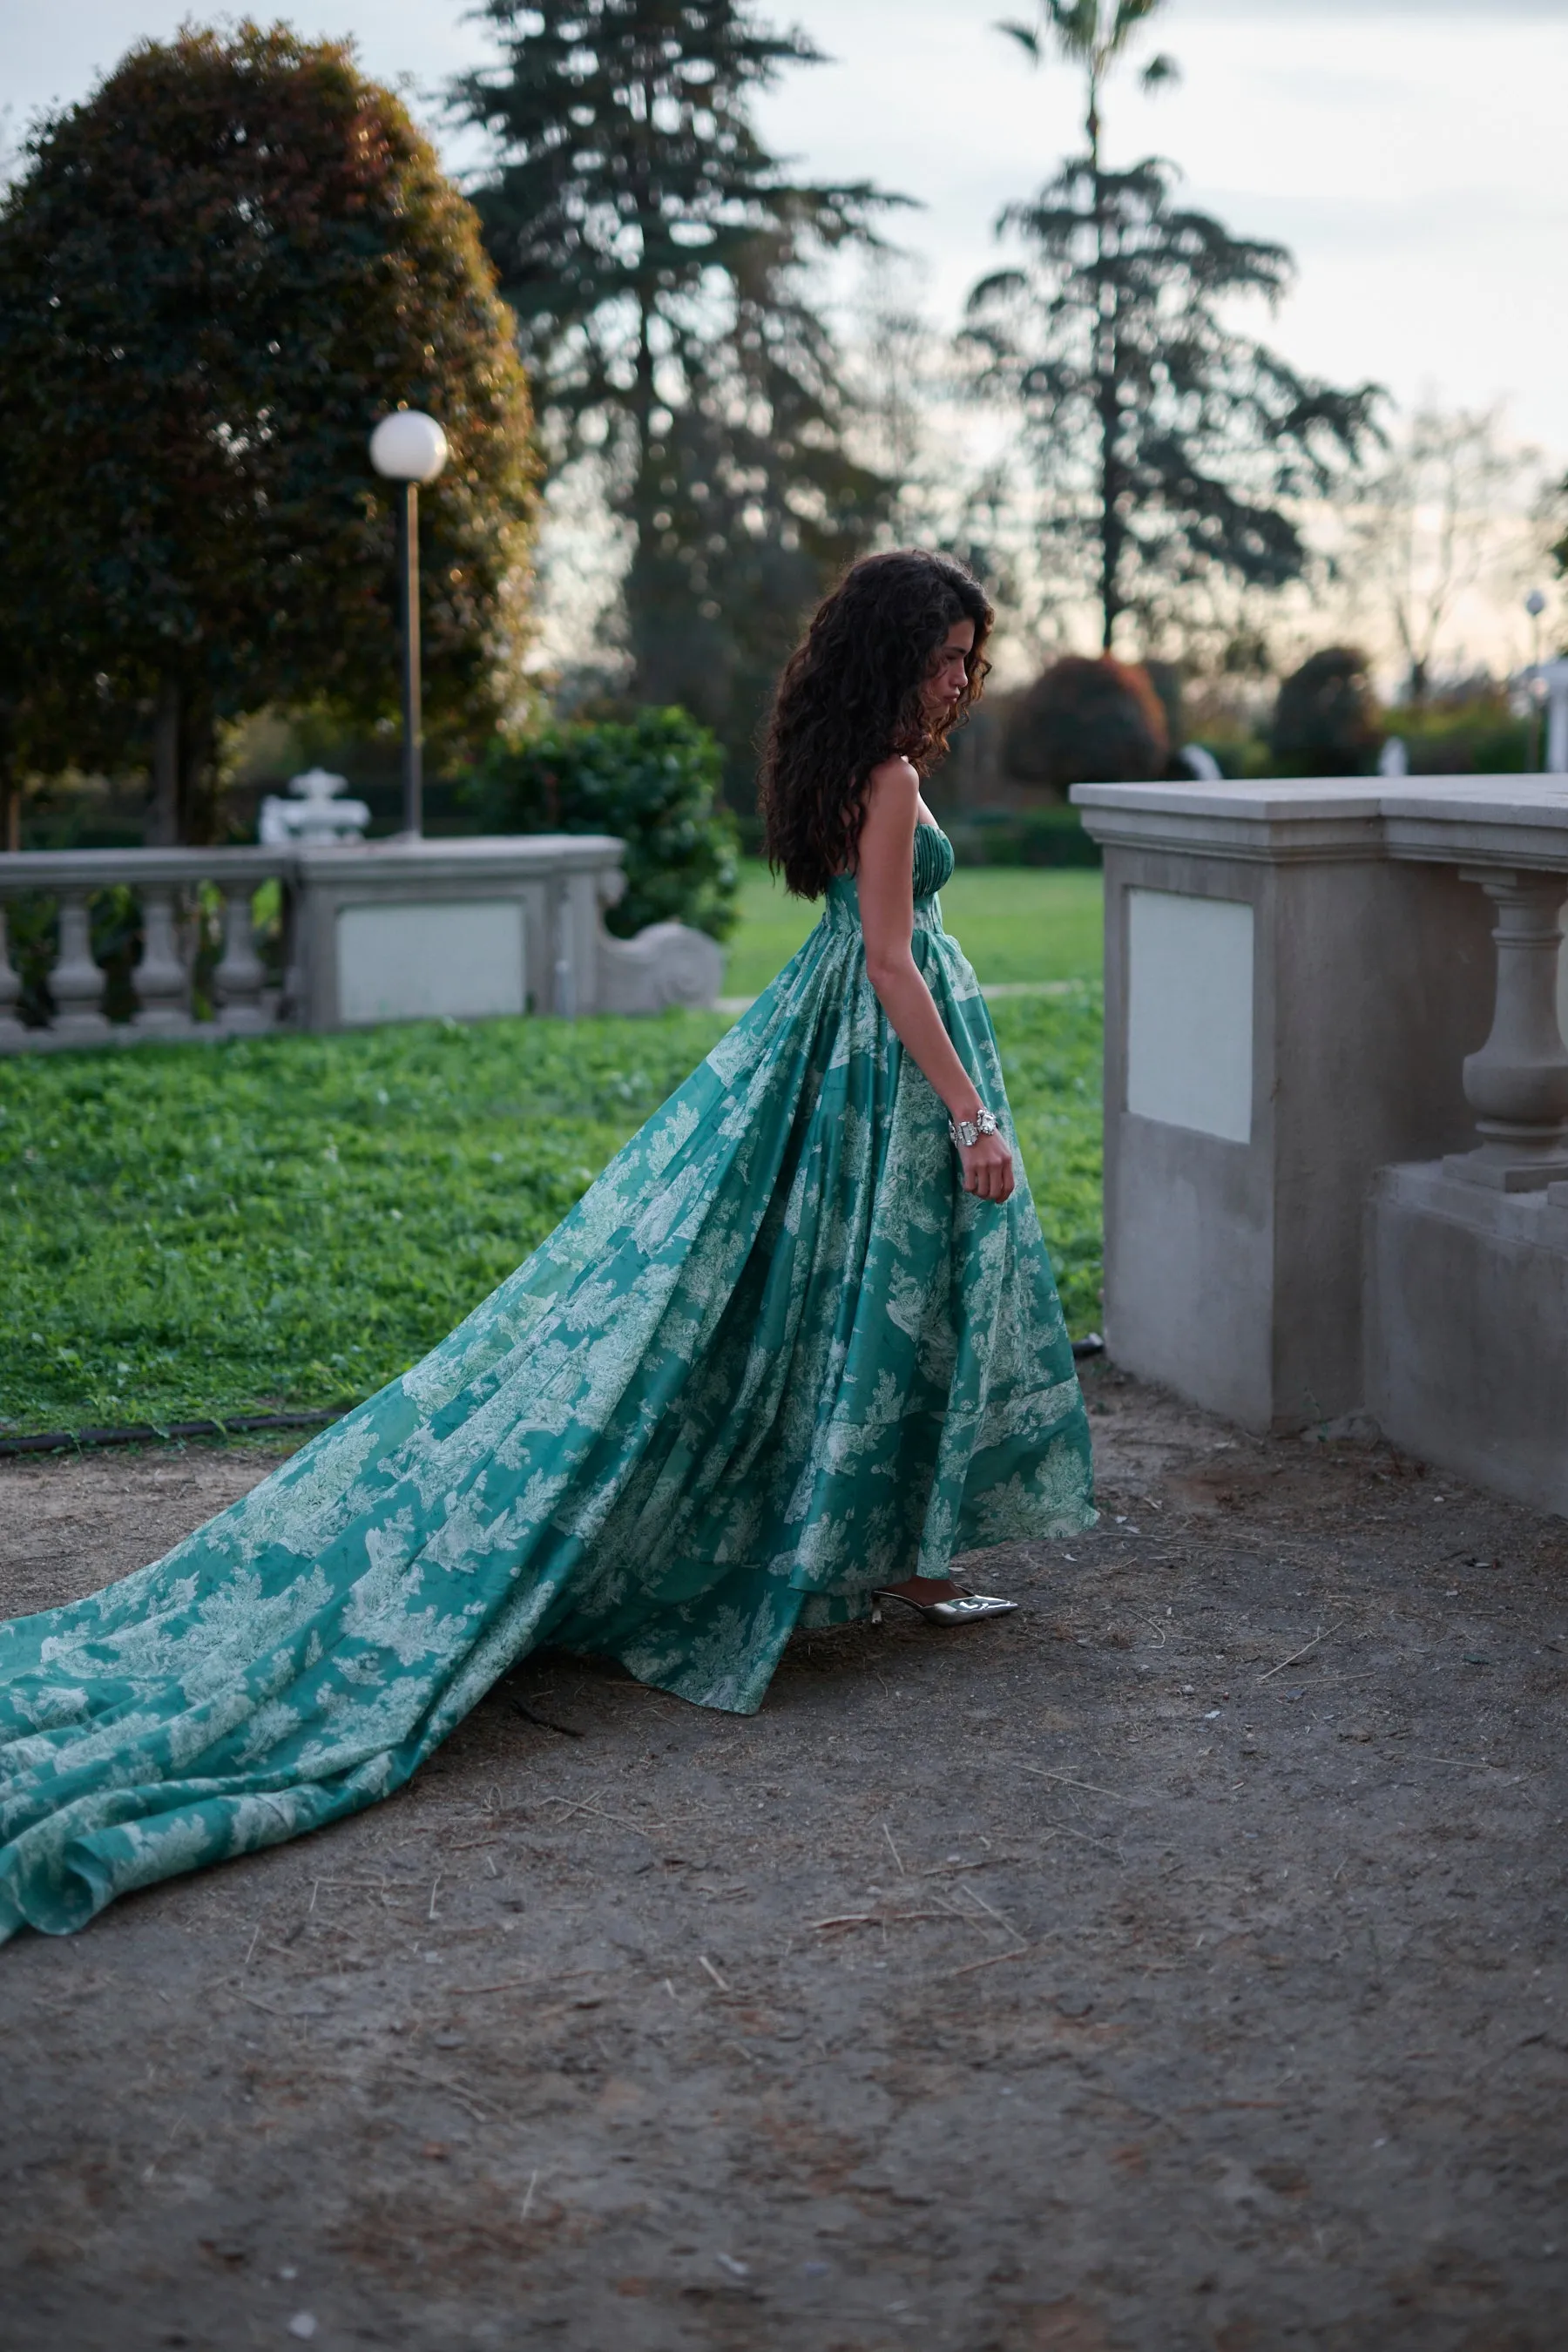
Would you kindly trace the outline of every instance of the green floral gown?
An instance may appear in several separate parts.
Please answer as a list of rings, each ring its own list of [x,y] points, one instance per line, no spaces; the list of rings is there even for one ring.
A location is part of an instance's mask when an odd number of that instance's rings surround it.
[[[955,1549],[1078,1530],[1092,1517],[1089,1433],[1047,1256],[1026,1188],[998,1207],[963,1193],[941,1100],[898,1044],[867,977],[855,884],[833,883],[821,921],[783,973],[609,1166],[549,1239],[425,1360],[331,1427],[163,1559],[82,1601],[0,1626],[0,1940],[24,1927],[68,1933],[124,1892],[318,1828],[395,1791],[502,1674],[542,1643],[616,1658],[641,1681],[714,1708],[755,1711],[792,1632],[864,1617],[880,1583],[945,1571]],[[973,971],[943,928],[936,891],[952,872],[946,836],[924,824],[916,834],[914,956],[984,1101],[1005,1114],[996,1043]]]

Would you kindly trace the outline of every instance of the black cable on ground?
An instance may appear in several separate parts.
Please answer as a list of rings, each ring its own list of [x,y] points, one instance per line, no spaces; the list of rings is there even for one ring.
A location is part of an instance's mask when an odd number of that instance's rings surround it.
[[[123,1444],[169,1442],[199,1437],[224,1437],[268,1431],[318,1427],[334,1421],[353,1407],[346,1404],[317,1411],[196,1420],[166,1423],[35,1433],[0,1439],[0,1457],[33,1453],[69,1452]]]

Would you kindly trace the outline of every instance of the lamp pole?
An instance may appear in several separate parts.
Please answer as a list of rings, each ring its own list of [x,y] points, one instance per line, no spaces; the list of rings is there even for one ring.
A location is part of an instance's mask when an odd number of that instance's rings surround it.
[[[1532,631],[1532,674],[1531,683],[1531,713],[1530,748],[1532,772],[1539,772],[1541,764],[1541,716],[1542,694],[1542,682],[1541,677],[1541,618],[1547,600],[1542,591],[1533,588],[1525,599],[1525,608],[1531,619]]]
[[[402,698],[404,811],[403,833],[415,840],[422,835],[423,802],[423,746],[418,543],[418,483],[411,479],[403,484],[399,556],[399,621],[403,656]]]
[[[399,557],[399,611],[402,659],[404,822],[402,838],[416,840],[422,836],[423,757],[418,537],[418,488],[437,478],[447,458],[447,442],[439,424],[424,413],[404,409],[384,417],[371,436],[370,457],[376,472],[402,488]]]

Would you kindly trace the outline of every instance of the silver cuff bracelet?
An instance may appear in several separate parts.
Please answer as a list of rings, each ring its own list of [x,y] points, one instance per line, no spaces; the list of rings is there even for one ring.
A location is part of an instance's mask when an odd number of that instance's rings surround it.
[[[949,1121],[950,1137],[954,1143],[968,1148],[973,1146],[983,1135],[995,1135],[999,1131],[996,1118],[982,1106],[973,1122],[967,1120]]]

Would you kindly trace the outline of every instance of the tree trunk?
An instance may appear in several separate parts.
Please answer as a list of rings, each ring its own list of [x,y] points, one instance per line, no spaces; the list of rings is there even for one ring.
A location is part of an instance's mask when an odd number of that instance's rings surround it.
[[[1116,506],[1117,485],[1114,449],[1114,415],[1108,416],[1102,399],[1100,425],[1102,442],[1101,488],[1101,536],[1102,554],[1100,593],[1102,610],[1102,654],[1108,656],[1112,653],[1116,625],[1121,611],[1120,584],[1121,527]]]
[[[627,633],[637,689],[646,693],[651,672],[658,667],[655,644],[660,621],[668,619],[655,610],[659,533],[652,519],[660,507],[661,487],[654,473],[654,415],[658,403],[652,328],[658,302],[657,286],[646,278],[637,289],[637,340],[634,382],[628,404],[632,422],[634,478],[631,497],[634,547],[626,583]],[[634,174],[640,256],[646,268],[649,247],[660,229],[658,211],[652,197],[652,164],[646,142],[651,138],[656,91],[645,84],[642,89],[643,151],[635,159]]]
[[[217,836],[217,792],[215,772],[216,732],[212,710],[205,703],[193,704],[188,698],[182,713],[178,839],[186,845],[209,845]]]
[[[146,843],[149,847],[175,846],[180,837],[181,764],[181,699],[178,686],[166,679],[160,691],[153,719],[152,769],[152,796],[145,825]]]
[[[22,797],[20,786],[14,778],[7,777],[0,790],[0,849],[8,854],[18,854],[21,848],[21,821]]]
[[[1093,209],[1096,262],[1096,347],[1097,405],[1100,440],[1100,491],[1101,558],[1100,593],[1102,610],[1102,654],[1110,656],[1121,603],[1120,585],[1124,533],[1118,505],[1120,483],[1117,443],[1120,419],[1119,414],[1114,297],[1106,285],[1104,274],[1106,232],[1097,152],[1093,160]]]

